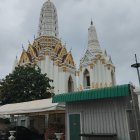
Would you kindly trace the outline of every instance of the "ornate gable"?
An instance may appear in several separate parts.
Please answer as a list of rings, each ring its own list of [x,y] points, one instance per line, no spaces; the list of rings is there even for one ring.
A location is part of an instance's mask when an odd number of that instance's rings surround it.
[[[54,51],[57,55],[59,51],[62,47],[62,45],[61,44],[57,44],[54,49]]]
[[[23,50],[22,54],[20,58],[19,64],[30,63],[32,63],[32,58],[30,54],[24,50]]]
[[[67,51],[65,47],[63,47],[60,52],[58,56],[61,58],[63,58],[63,56],[67,54]]]
[[[71,52],[69,52],[66,56],[65,60],[64,61],[65,63],[70,65],[75,66],[73,58]]]
[[[34,58],[38,56],[38,54],[36,48],[31,45],[32,44],[29,44],[27,52],[33,57],[34,57]]]
[[[81,60],[81,63],[87,63],[92,60],[93,56],[93,54],[88,50],[87,50],[84,56]]]

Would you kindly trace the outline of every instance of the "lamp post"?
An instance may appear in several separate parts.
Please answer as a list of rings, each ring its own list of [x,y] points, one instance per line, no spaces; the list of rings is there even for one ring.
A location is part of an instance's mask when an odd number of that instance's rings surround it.
[[[131,67],[138,69],[137,70],[138,77],[139,83],[140,86],[140,76],[139,71],[140,63],[137,62],[137,57],[135,53],[135,59],[136,63],[131,65]]]

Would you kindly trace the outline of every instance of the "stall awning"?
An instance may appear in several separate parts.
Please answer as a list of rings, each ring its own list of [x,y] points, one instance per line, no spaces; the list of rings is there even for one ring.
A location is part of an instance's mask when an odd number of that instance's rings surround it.
[[[63,94],[55,95],[53,98],[53,103],[64,102],[73,102],[77,101],[90,100],[95,100],[99,99],[112,98],[124,96],[129,96],[130,92],[130,85],[128,84],[124,85],[123,85],[108,87],[102,88],[89,90],[85,90],[76,92]]]
[[[58,110],[56,111],[61,111],[65,110],[65,106],[64,104],[52,103],[52,98],[48,99],[45,99],[32,101],[19,103],[11,104],[7,104],[0,107],[0,115],[21,114],[27,114],[34,113],[45,112],[54,111]]]

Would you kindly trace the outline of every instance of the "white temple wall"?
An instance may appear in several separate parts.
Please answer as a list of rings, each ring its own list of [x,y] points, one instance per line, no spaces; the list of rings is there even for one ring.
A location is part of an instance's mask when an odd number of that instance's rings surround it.
[[[77,85],[76,80],[75,71],[71,73],[71,75],[73,82],[73,87],[74,91],[77,91]]]
[[[105,65],[105,82],[106,84],[108,80],[107,73],[107,67]]]
[[[109,71],[109,84],[112,83],[111,71],[111,68]]]
[[[97,65],[95,65],[93,69],[93,71],[94,75],[93,73],[94,77],[93,82],[96,83],[97,83]]]
[[[109,70],[106,66],[107,74],[107,83],[109,87],[109,83],[110,84],[112,80],[111,79],[111,70]]]
[[[45,73],[44,62],[46,60],[41,60],[40,63],[41,72],[44,74]]]
[[[101,69],[101,75],[102,79],[101,82],[103,85],[105,80],[104,79],[104,66],[100,61],[100,63],[101,67],[100,65]]]
[[[59,74],[60,78],[58,79],[59,83],[59,89],[58,87],[59,91],[57,92],[61,93],[64,93],[65,91],[65,71],[64,73],[60,67],[59,72]]]
[[[97,83],[99,83],[100,79],[100,72],[99,69],[100,71],[99,65],[99,61],[97,59]]]
[[[106,72],[104,64],[101,63],[101,75],[102,79],[101,83],[104,85],[106,82]]]
[[[82,72],[80,70],[78,78],[78,87],[79,89],[81,84],[82,84],[81,80],[82,82]]]
[[[58,80],[57,85],[58,83],[58,87],[57,92],[58,94],[61,93],[62,86],[62,82],[60,82],[60,79],[57,79]],[[59,75],[59,77],[58,78],[60,77],[62,80],[62,74],[61,70],[62,72],[61,68],[58,67]],[[54,74],[57,75],[56,71]],[[55,75],[55,77],[56,77],[56,76]]]
[[[94,80],[93,73],[93,69],[91,67],[89,73],[90,71],[90,86],[92,89],[92,84]]]
[[[107,83],[107,68],[108,67],[104,66],[105,72],[105,83]]]
[[[79,82],[79,77],[80,76],[76,75],[76,92],[79,88],[79,84],[80,80]]]
[[[46,71],[44,72],[46,72],[48,77],[50,78],[50,59],[48,55],[46,57],[45,55],[46,65]]]
[[[112,73],[113,71],[113,76],[114,84],[116,84],[116,78],[115,74],[115,70],[112,66],[111,71]]]
[[[58,91],[59,87],[58,81],[59,83],[59,77],[58,66],[56,65],[54,65],[54,82],[53,80],[54,86],[54,91],[56,94],[60,91]]]
[[[101,79],[100,83],[104,84],[102,83],[104,83],[103,70],[103,66],[100,60],[100,73]]]
[[[101,85],[101,87],[105,86],[105,84],[106,82],[109,87],[112,81],[111,71],[113,71],[114,75],[114,81],[116,85],[115,74],[114,69],[113,67],[109,69],[108,69],[107,65],[103,64],[102,63],[99,59],[94,66],[93,67],[92,69],[89,64],[88,66],[87,66],[81,69],[83,70],[80,73],[79,71],[78,82],[78,88],[80,88],[81,84],[83,88],[84,86],[84,80],[83,82],[84,77],[84,73],[86,69],[89,71],[90,75],[90,83],[91,89],[93,84],[94,84],[94,87],[97,83],[99,88]]]
[[[50,79],[54,79],[53,78],[54,73],[53,75],[54,71],[53,68],[54,70],[54,68],[52,59],[51,61],[50,59]]]
[[[82,80],[83,82],[82,72],[80,70],[79,74],[79,78],[78,76],[79,80],[79,84],[78,82],[79,85],[78,88],[80,88],[80,85],[83,85]]]

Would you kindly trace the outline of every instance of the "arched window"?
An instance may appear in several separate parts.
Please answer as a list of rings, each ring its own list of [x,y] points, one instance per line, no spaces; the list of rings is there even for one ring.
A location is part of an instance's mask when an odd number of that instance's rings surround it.
[[[68,80],[68,92],[73,92],[74,91],[74,87],[72,77],[70,76]]]
[[[86,69],[84,72],[84,76],[83,74],[84,78],[83,80],[84,84],[82,85],[84,85],[84,89],[89,89],[90,87],[90,75],[88,70]]]

